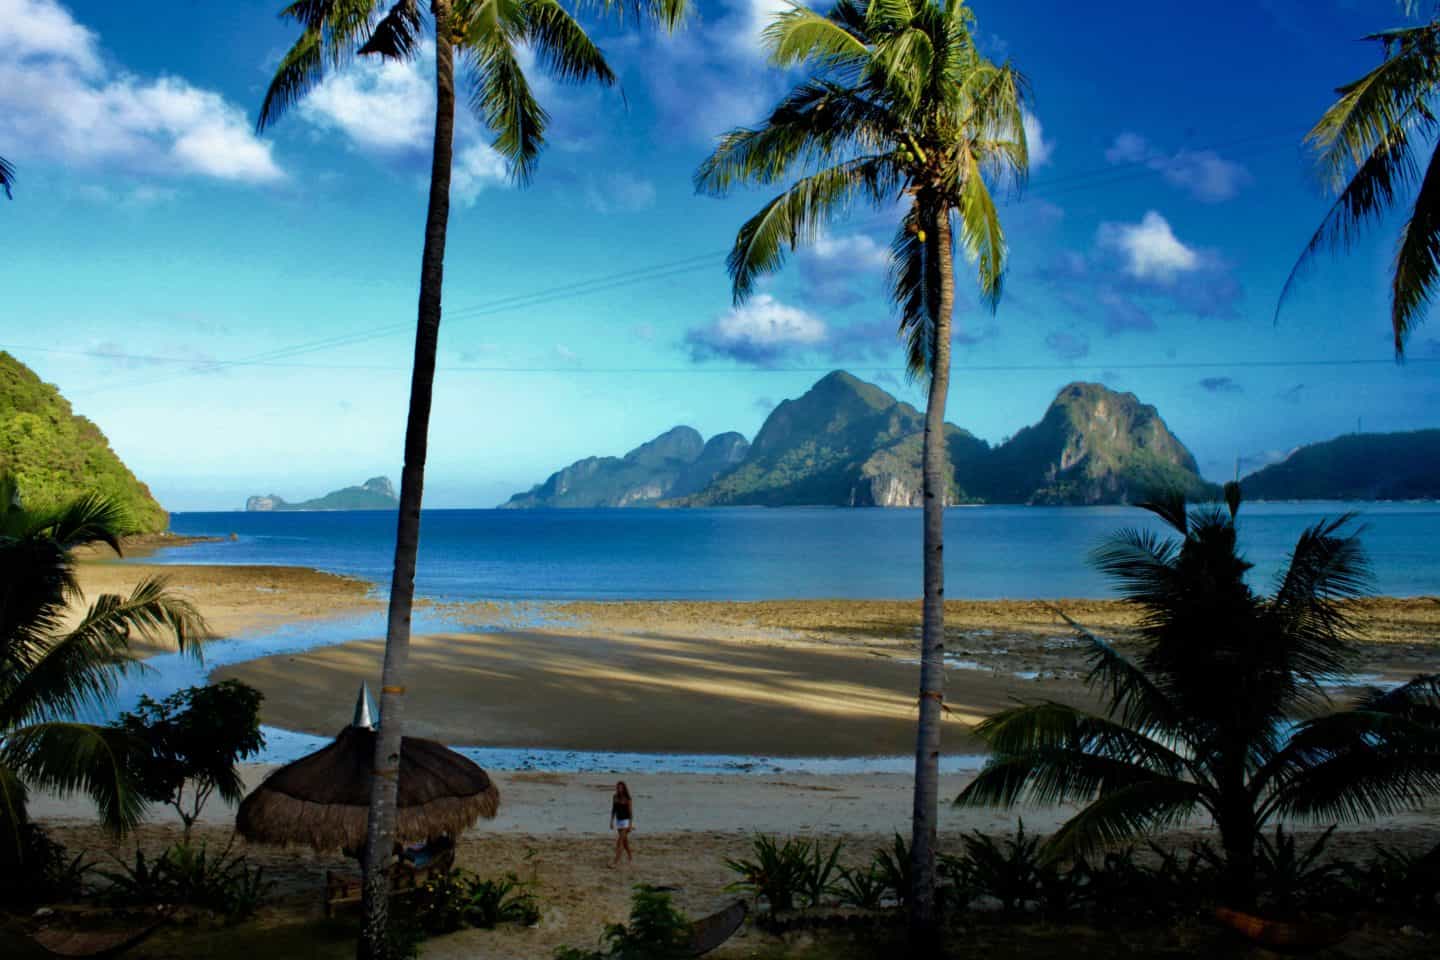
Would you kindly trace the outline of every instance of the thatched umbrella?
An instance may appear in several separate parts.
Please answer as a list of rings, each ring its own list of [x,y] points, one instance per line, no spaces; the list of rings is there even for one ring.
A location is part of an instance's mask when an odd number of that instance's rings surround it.
[[[376,734],[371,726],[367,690],[362,686],[355,722],[341,731],[332,744],[272,772],[239,806],[236,829],[248,841],[273,844],[306,843],[316,850],[363,849],[366,833]],[[474,762],[434,741],[406,736],[402,740],[399,782],[397,841],[423,841],[446,835],[455,838],[480,817],[493,818],[499,809],[499,791],[485,771]]]

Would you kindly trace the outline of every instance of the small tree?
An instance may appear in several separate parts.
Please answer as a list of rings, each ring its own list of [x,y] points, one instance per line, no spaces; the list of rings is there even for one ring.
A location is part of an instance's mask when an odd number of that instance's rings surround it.
[[[183,822],[185,844],[190,842],[192,829],[208,799],[217,792],[228,802],[237,803],[243,796],[243,783],[236,764],[256,754],[265,745],[258,713],[264,694],[240,681],[232,680],[206,686],[186,688],[158,702],[143,695],[135,712],[122,714],[118,724],[138,746],[127,759],[128,770],[144,800],[174,807]]]

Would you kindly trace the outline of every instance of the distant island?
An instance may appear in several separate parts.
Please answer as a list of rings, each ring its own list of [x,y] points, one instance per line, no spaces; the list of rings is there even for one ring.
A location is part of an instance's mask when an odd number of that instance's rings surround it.
[[[344,511],[369,510],[390,510],[398,508],[398,499],[391,481],[385,477],[374,477],[357,486],[353,486],[330,492],[321,497],[297,503],[290,503],[273,493],[265,496],[251,496],[246,501],[245,508],[246,512]]]
[[[75,413],[56,387],[42,381],[31,369],[7,352],[0,351],[0,473],[15,477],[25,506],[41,511],[67,504],[87,494],[98,493],[117,501],[127,513],[133,533],[157,533],[168,528],[168,514],[111,448],[105,436],[93,422]]]
[[[1253,499],[1282,500],[1322,499],[1347,500],[1440,499],[1440,430],[1429,430],[1376,434],[1349,434],[1327,441],[1299,447],[1282,460],[1245,477],[1242,484],[1247,496]]]
[[[804,396],[782,402],[767,418],[751,445],[738,433],[721,433],[706,443],[692,427],[677,427],[620,457],[590,457],[567,466],[530,490],[513,496],[501,508],[753,505],[918,506],[921,500],[920,466],[923,414],[879,387],[837,370],[820,379]],[[1179,489],[1195,500],[1217,497],[1219,488],[1200,477],[1194,457],[1170,431],[1154,407],[1098,384],[1073,383],[1063,388],[1040,422],[995,447],[954,425],[947,424],[947,451],[951,466],[949,503],[1110,504],[1135,502],[1160,489]]]

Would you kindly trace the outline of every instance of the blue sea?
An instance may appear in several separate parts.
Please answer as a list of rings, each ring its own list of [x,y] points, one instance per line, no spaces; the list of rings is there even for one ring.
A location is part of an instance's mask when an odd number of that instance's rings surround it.
[[[919,510],[773,509],[533,511],[437,510],[423,514],[418,593],[441,600],[912,598],[920,593]],[[967,507],[949,510],[946,520],[947,595],[965,598],[1102,598],[1113,594],[1087,562],[1087,554],[1106,537],[1127,526],[1164,531],[1151,515],[1134,508]],[[221,537],[221,541],[167,549],[146,562],[297,565],[357,576],[385,590],[392,561],[395,515],[389,512],[281,513],[174,513],[171,528],[176,534]],[[1373,562],[1377,592],[1399,596],[1440,593],[1440,503],[1345,503],[1247,504],[1242,511],[1242,540],[1260,588],[1277,574],[1303,529],[1351,511]],[[772,773],[906,772],[913,764],[911,757],[789,757],[640,754],[455,746],[492,770],[536,769],[615,772]],[[109,720],[146,694],[156,698],[197,683],[214,667],[384,634],[384,614],[378,612],[339,620],[299,623],[208,645],[204,664],[173,653],[151,657],[145,671],[124,678],[111,703],[85,720]],[[284,763],[325,745],[327,738],[266,726],[267,746],[257,760]],[[486,629],[449,622],[444,611],[420,610],[415,631]],[[950,773],[977,768],[983,756],[945,755],[941,768]]]
[[[920,594],[920,510],[803,508],[731,509],[526,511],[433,510],[423,513],[417,587],[419,594],[442,600],[913,598]],[[946,591],[949,598],[1104,598],[1113,593],[1086,560],[1091,549],[1125,526],[1164,530],[1157,520],[1138,508],[981,506],[950,509],[946,517]],[[157,562],[297,565],[348,574],[388,587],[394,543],[395,514],[369,511],[318,513],[178,513],[171,516],[173,533],[227,538],[218,542],[160,551]],[[1373,566],[1375,590],[1386,595],[1413,596],[1440,592],[1440,503],[1303,503],[1248,503],[1241,508],[1241,537],[1257,588],[1269,587],[1305,527],[1352,511]]]

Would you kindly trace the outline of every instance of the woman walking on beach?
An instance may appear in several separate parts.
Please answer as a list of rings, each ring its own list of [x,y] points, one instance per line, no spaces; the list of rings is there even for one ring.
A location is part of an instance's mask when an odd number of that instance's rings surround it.
[[[611,819],[611,828],[617,830],[617,836],[613,866],[619,865],[622,850],[628,861],[634,861],[627,837],[633,828],[633,803],[626,782],[620,781],[616,785],[612,800]]]

